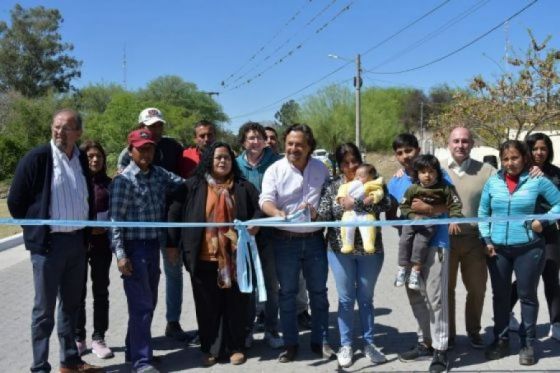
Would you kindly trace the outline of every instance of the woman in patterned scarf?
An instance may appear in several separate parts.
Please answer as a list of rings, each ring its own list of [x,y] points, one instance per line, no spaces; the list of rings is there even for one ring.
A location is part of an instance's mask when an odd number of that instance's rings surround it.
[[[223,227],[205,227],[169,229],[170,246],[176,245],[181,249],[186,269],[190,272],[201,344],[203,366],[212,366],[223,353],[228,355],[232,364],[242,364],[246,360],[244,346],[246,334],[247,315],[250,305],[250,296],[240,292],[235,276],[236,272],[235,260],[237,245],[237,234],[231,225]],[[177,192],[169,212],[169,221],[227,223],[237,219],[243,221],[257,217],[261,214],[258,204],[258,192],[251,183],[243,179],[235,162],[235,156],[228,143],[216,142],[205,150],[193,177],[187,180],[185,187]],[[249,229],[250,234],[255,234],[257,229]]]

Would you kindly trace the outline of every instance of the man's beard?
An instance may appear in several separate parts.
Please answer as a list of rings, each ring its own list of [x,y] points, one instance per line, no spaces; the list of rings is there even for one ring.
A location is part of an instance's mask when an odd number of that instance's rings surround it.
[[[60,151],[65,152],[67,144],[68,143],[64,140],[60,139],[55,139],[54,141],[55,145]]]

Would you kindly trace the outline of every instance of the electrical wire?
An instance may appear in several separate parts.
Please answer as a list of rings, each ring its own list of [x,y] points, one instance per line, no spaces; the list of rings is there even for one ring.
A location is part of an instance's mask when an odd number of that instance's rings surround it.
[[[534,5],[539,1],[537,0],[533,0],[533,1],[497,25],[474,39],[466,44],[442,56],[431,61],[415,67],[407,69],[396,71],[383,72],[367,70],[362,70],[369,72],[367,73],[382,75],[392,75],[404,73],[413,71],[421,69],[429,66],[439,62],[448,58],[458,53],[474,44],[498,29],[502,26],[528,9]]]
[[[245,63],[234,72],[230,74],[227,78],[223,79],[221,83],[222,86],[226,85],[228,80],[229,80],[235,76],[249,64],[271,44],[282,32],[286,28],[290,25],[290,23],[294,22],[301,13],[303,9],[308,6],[314,0],[306,0],[302,7],[301,7],[282,25],[270,39],[259,48],[257,50]]]
[[[486,5],[491,1],[489,0],[481,0],[468,9],[454,17],[435,30],[431,32],[415,42],[403,49],[398,52],[372,68],[374,70],[391,62],[411,52],[422,45],[429,41],[458,23],[474,13]]]
[[[236,119],[245,117],[265,111],[286,100],[293,97],[303,91],[319,83],[353,63],[353,61],[348,61],[336,69],[309,84],[286,96],[251,112],[230,117],[230,119]],[[417,23],[429,16],[450,2],[452,0],[445,0],[419,17],[415,19],[394,33],[368,49],[361,54],[363,55],[367,54],[389,41]]]
[[[246,85],[251,84],[254,80],[259,78],[272,69],[278,65],[284,62],[296,52],[303,48],[304,44],[310,40],[313,37],[323,31],[338,18],[345,12],[351,8],[353,1],[351,1],[342,8],[330,19],[317,29],[315,30],[314,34],[309,37],[305,40],[293,48],[273,63],[256,74],[244,81],[231,88],[226,91],[227,92],[238,89]]]
[[[337,2],[337,0],[331,0],[331,2],[324,7],[316,14],[302,27],[297,31],[287,38],[284,42],[274,49],[271,53],[264,57],[264,59],[257,63],[257,64],[241,75],[240,75],[229,84],[225,85],[226,89],[229,85],[236,83],[251,73],[256,70],[275,55],[287,45],[297,36],[298,36],[309,26],[317,19]],[[301,42],[300,44],[297,46],[301,46]]]

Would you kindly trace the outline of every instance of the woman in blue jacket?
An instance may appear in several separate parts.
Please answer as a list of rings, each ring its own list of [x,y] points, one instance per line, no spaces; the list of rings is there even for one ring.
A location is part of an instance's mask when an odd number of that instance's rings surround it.
[[[480,233],[486,244],[487,252],[487,260],[493,291],[494,333],[494,341],[487,349],[485,353],[486,358],[491,360],[501,358],[509,354],[509,340],[508,331],[512,273],[514,271],[517,279],[517,290],[521,305],[521,314],[522,320],[519,332],[521,347],[519,354],[520,365],[532,365],[536,362],[533,344],[535,337],[538,309],[537,286],[545,263],[544,242],[540,234],[545,226],[555,222],[546,220],[534,220],[532,221],[500,221],[479,223]],[[538,196],[542,197],[552,206],[549,213],[560,213],[560,193],[554,184],[545,177],[530,178],[528,172],[531,158],[524,144],[516,140],[508,140],[500,146],[500,154],[502,169],[488,180],[483,190],[478,213],[478,217],[514,216],[534,214]]]

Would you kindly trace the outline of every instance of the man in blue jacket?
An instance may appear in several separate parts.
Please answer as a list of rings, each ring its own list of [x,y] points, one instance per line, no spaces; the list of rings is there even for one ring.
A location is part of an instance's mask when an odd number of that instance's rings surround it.
[[[81,360],[75,342],[74,329],[75,319],[79,309],[86,272],[86,245],[87,233],[84,225],[70,226],[24,226],[24,243],[31,256],[35,294],[32,316],[31,335],[33,354],[32,372],[47,372],[52,369],[48,361],[49,349],[49,340],[54,324],[54,317],[57,294],[60,298],[57,325],[60,347],[60,372],[102,372],[102,369],[88,364]],[[29,151],[18,164],[8,197],[8,207],[12,216],[17,219],[93,220],[93,192],[89,177],[87,177],[88,165],[86,156],[78,150],[76,143],[82,134],[82,120],[80,114],[71,109],[62,109],[54,114],[51,126],[52,141]]]

